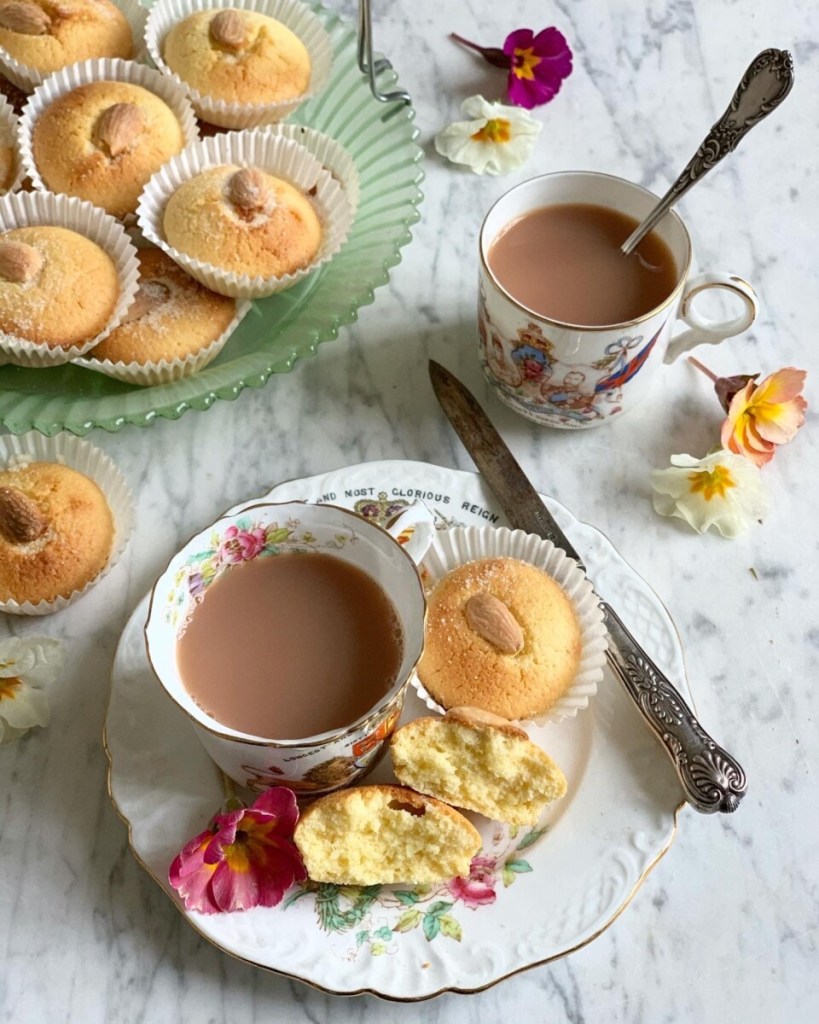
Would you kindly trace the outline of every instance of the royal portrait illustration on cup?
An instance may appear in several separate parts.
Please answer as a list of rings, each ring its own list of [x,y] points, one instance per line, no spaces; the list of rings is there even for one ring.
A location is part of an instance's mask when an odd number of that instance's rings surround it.
[[[488,257],[493,243],[509,225],[530,212],[554,204],[595,204],[640,220],[657,201],[650,192],[625,180],[590,172],[565,172],[528,180],[505,194],[489,211],[481,229],[478,316],[479,358],[485,374],[501,401],[528,418],[544,425],[567,429],[588,428],[609,422],[650,394],[652,380],[662,365],[701,343],[713,344],[749,329],[759,310],[754,290],[741,278],[722,272],[689,277],[692,260],[691,240],[681,218],[672,210],[655,229],[673,259],[673,289],[655,307],[625,322],[592,326],[553,319],[525,305],[500,283]],[[736,317],[718,322],[696,310],[696,297],[708,289],[725,289],[740,300],[742,308]],[[688,328],[673,335],[678,319]]]

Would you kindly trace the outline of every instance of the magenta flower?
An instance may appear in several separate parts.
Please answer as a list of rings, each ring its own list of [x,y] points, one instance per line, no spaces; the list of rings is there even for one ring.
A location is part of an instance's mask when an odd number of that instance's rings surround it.
[[[479,53],[492,65],[508,70],[507,95],[511,103],[527,109],[550,102],[559,91],[563,81],[572,73],[572,52],[563,34],[555,27],[548,27],[535,35],[531,29],[518,29],[509,34],[502,48],[480,46],[453,33],[451,38],[463,45]]]
[[[234,564],[255,558],[265,546],[266,540],[266,531],[262,526],[248,531],[240,529],[232,524],[225,532],[223,541],[218,552],[220,560],[227,563]]]
[[[471,861],[469,878],[456,878],[447,883],[447,888],[454,897],[461,900],[465,905],[473,909],[479,906],[493,903],[496,899],[495,886],[495,878],[496,862],[494,858],[483,856],[476,856]]]
[[[307,877],[303,862],[291,839],[299,816],[295,794],[285,787],[274,787],[261,794],[252,806],[217,815],[209,828],[187,843],[170,865],[169,882],[182,898],[186,909],[208,914],[248,909],[257,906],[272,907],[277,905],[292,884]]]
[[[548,27],[536,35],[530,29],[520,29],[513,32],[507,37],[503,47],[504,53],[510,58],[511,64],[507,87],[508,98],[512,103],[528,109],[550,102],[559,91],[563,80],[569,76],[572,70],[572,53],[564,36],[555,27]]]

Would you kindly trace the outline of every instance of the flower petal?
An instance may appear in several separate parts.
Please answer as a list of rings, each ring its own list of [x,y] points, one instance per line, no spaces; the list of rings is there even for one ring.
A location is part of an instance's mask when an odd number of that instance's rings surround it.
[[[564,36],[555,27],[549,27],[535,35],[528,29],[520,29],[513,32],[506,39],[503,50],[511,62],[507,83],[507,94],[510,102],[528,109],[548,102],[560,91],[563,80],[572,73],[572,53]]]
[[[532,30],[525,28],[515,30],[508,35],[503,45],[503,50],[508,56],[512,57],[517,49],[525,49],[531,47],[535,38]]]
[[[277,832],[287,835],[292,835],[299,818],[299,810],[294,792],[286,787],[272,787],[259,795],[250,809],[255,812],[261,812],[275,816],[278,823]]]
[[[0,747],[16,741],[24,736],[30,730],[26,729],[17,729],[10,726],[0,717]]]
[[[295,882],[307,878],[303,861],[292,841],[292,834],[298,819],[298,808],[294,792],[284,787],[274,787],[260,794],[251,808],[243,807],[215,816],[211,826],[188,843],[174,860],[169,871],[169,882],[184,900],[186,908],[206,913],[249,909],[257,905],[274,906],[280,902],[286,890]]]
[[[759,471],[753,463],[741,455],[721,449],[698,461],[687,455],[671,456],[672,468],[653,472],[651,480],[654,491],[653,504],[658,514],[682,519],[700,534],[713,527],[725,537],[734,537],[767,512],[767,502]]]
[[[567,77],[572,69],[572,52],[564,35],[556,28],[552,26],[544,29],[536,35],[532,41],[532,45],[536,53],[546,60],[552,61],[553,65],[562,69],[562,77]]]
[[[797,369],[793,367],[786,367],[775,372],[762,380],[756,389],[754,398],[767,403],[776,404],[788,402],[801,394],[807,376],[806,371]]]
[[[721,431],[721,439],[724,446],[761,466],[771,460],[776,446],[790,441],[803,423],[807,404],[800,394],[806,376],[805,372],[788,366],[770,375],[757,385],[751,380],[733,396],[728,406],[728,414]]]
[[[205,863],[204,856],[213,839],[213,834],[207,829],[188,843],[172,862],[169,871],[169,882],[183,900],[186,909],[206,913],[216,913],[220,909],[211,895],[210,884],[216,867]]]
[[[21,679],[20,685],[16,687],[11,695],[0,700],[0,717],[13,729],[26,731],[35,726],[44,727],[49,723],[49,706],[46,694],[28,685]]]
[[[766,440],[776,444],[784,444],[791,440],[804,423],[807,404],[800,395],[785,402],[773,405],[754,405],[756,425],[759,432]]]
[[[238,867],[241,862],[238,858],[232,863],[224,861],[217,866],[211,881],[211,892],[215,903],[219,910],[225,911],[244,910],[257,906],[259,902],[259,887],[255,872],[245,867]]]
[[[559,90],[561,84],[559,79],[554,83],[537,76],[531,79],[519,78],[511,73],[507,82],[507,96],[511,102],[525,109],[530,109],[550,101]]]
[[[435,147],[438,153],[454,162],[468,166],[477,174],[500,174],[515,170],[529,157],[543,125],[518,107],[488,102],[481,96],[473,96],[464,101],[460,113],[472,120],[456,122],[443,129],[435,138]],[[504,132],[483,131],[491,121],[503,122]]]
[[[21,677],[34,684],[41,686],[49,685],[55,681],[64,662],[63,644],[55,639],[44,637],[19,638],[11,637],[0,642],[0,678],[11,676]]]

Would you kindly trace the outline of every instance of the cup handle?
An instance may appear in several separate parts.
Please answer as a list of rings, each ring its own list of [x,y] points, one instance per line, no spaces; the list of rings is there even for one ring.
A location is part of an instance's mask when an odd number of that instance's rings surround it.
[[[704,343],[715,344],[745,331],[752,325],[759,311],[758,299],[753,289],[747,282],[733,275],[721,272],[701,274],[689,281],[685,290],[678,315],[690,328],[671,339],[663,361],[668,363],[697,345]],[[733,319],[724,321],[715,320],[698,313],[695,306],[695,298],[704,291],[711,288],[727,289],[742,299],[745,309]]]
[[[435,534],[435,523],[434,516],[423,502],[417,500],[390,519],[383,527],[398,543],[402,545],[416,564],[420,564],[431,544]]]

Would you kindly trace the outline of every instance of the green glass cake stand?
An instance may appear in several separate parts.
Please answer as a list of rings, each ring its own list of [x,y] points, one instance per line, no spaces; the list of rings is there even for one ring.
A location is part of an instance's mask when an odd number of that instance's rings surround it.
[[[374,301],[374,290],[387,282],[390,269],[401,261],[401,248],[411,240],[411,227],[419,218],[422,149],[417,146],[412,106],[377,102],[356,61],[357,36],[354,26],[318,5],[311,5],[324,22],[333,43],[335,56],[331,80],[322,93],[299,108],[291,118],[335,137],[353,156],[360,176],[361,198],[353,228],[342,250],[326,265],[287,291],[255,303],[217,359],[197,375],[163,385],[141,388],[120,382],[93,371],[72,364],[42,370],[0,365],[0,424],[14,434],[34,429],[50,436],[64,429],[81,436],[96,427],[115,432],[127,424],[146,426],[158,417],[177,419],[188,409],[205,410],[218,400],[233,400],[246,388],[261,388],[272,374],[289,372],[297,359],[315,354],[320,344],[336,338],[341,327],[356,320],[358,308]],[[379,86],[391,88],[397,78],[391,70],[379,75]]]

